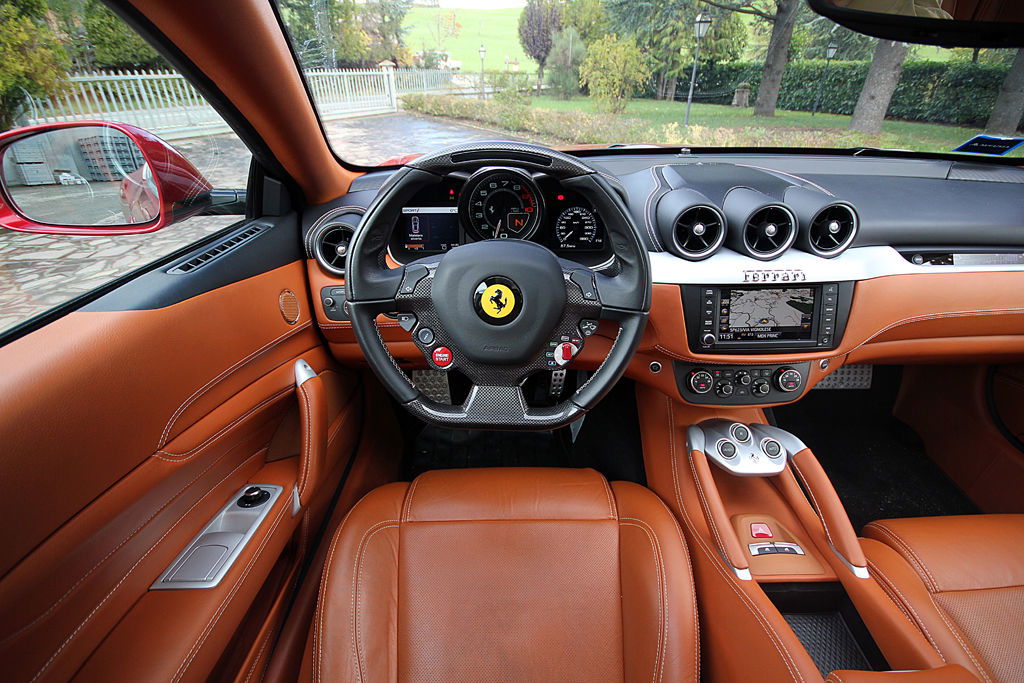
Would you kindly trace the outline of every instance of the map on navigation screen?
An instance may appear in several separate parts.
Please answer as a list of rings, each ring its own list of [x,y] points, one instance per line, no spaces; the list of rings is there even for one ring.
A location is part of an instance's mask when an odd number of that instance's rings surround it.
[[[810,288],[787,288],[783,289],[732,289],[722,301],[722,315],[720,327],[720,338],[736,340],[759,339],[799,339],[810,338],[814,307],[814,290]]]

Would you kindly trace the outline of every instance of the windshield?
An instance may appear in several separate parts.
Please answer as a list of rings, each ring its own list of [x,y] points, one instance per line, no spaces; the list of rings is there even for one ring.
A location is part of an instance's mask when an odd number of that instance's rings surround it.
[[[953,152],[977,135],[1016,136],[1024,109],[1018,81],[1024,80],[1024,50],[946,49],[874,39],[849,31],[812,12],[802,0],[758,0],[710,3],[704,0],[380,0],[277,0],[332,146],[345,161],[366,166],[399,163],[406,157],[456,143],[490,139],[526,140],[561,148],[577,145],[652,144],[691,147],[891,148],[924,152]],[[1024,146],[1007,153],[1024,157]]]

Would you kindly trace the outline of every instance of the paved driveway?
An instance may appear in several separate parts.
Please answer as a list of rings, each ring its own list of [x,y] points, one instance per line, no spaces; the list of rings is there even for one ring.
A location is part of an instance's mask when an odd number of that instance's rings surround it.
[[[0,332],[8,328],[236,222],[237,217],[207,216],[194,218],[152,234],[99,237],[25,234],[0,229]],[[347,160],[360,164],[371,165],[412,152],[421,152],[468,140],[513,139],[484,129],[405,114],[395,114],[328,122],[325,127],[335,149],[345,149]],[[176,146],[219,188],[245,187],[250,157],[248,151],[235,136],[218,136],[175,142]]]

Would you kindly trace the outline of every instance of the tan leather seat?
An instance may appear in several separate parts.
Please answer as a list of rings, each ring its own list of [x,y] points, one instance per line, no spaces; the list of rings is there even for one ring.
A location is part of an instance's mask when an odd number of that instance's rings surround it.
[[[698,676],[698,639],[695,601],[687,551],[677,524],[661,500],[644,487],[629,483],[609,483],[594,470],[514,469],[430,471],[410,483],[392,483],[370,493],[353,508],[333,540],[325,570],[317,609],[303,667],[303,681],[695,681]]]
[[[863,544],[870,570],[911,621],[918,627],[947,662],[961,665],[985,681],[1024,681],[1024,515],[1005,514],[882,520],[865,526]]]

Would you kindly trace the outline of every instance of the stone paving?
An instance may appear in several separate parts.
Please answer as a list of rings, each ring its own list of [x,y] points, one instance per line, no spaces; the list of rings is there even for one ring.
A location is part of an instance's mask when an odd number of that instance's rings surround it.
[[[0,332],[234,223],[239,218],[230,216],[201,216],[150,234],[110,236],[78,236],[19,233],[0,229]],[[395,114],[329,122],[325,124],[329,138],[336,149],[344,150],[348,161],[371,166],[413,152],[421,152],[463,141],[513,138],[480,128],[405,114]],[[175,142],[175,146],[218,188],[245,188],[250,158],[248,150],[235,136],[218,136]]]

